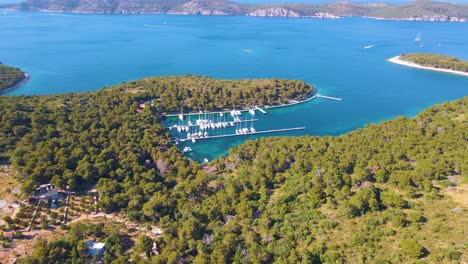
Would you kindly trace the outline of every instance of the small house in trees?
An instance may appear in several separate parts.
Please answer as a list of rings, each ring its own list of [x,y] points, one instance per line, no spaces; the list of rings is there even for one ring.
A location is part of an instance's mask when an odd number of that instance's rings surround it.
[[[38,199],[53,200],[63,199],[64,195],[63,193],[58,191],[53,184],[43,184],[36,188],[36,193],[34,197],[34,198]]]

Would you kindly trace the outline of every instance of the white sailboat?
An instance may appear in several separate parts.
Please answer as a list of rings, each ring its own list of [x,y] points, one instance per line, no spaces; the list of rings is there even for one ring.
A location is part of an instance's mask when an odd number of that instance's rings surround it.
[[[420,42],[422,40],[421,35],[419,32],[414,40],[416,42]]]

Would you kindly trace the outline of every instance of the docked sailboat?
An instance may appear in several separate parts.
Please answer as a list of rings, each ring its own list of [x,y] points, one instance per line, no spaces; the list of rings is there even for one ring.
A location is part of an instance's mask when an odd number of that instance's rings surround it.
[[[186,147],[183,149],[183,153],[188,153],[192,151],[192,148],[188,147]]]

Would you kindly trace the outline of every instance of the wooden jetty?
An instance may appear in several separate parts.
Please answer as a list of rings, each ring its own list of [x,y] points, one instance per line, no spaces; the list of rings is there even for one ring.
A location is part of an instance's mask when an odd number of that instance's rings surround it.
[[[254,135],[272,133],[284,132],[293,131],[304,130],[307,128],[305,127],[294,127],[296,128],[292,128],[278,129],[261,131],[242,133],[236,134],[232,134],[218,135],[203,137],[197,138],[194,140],[199,140],[212,139],[229,137],[242,136]],[[183,142],[187,141],[191,141],[191,139],[177,139],[177,141]]]

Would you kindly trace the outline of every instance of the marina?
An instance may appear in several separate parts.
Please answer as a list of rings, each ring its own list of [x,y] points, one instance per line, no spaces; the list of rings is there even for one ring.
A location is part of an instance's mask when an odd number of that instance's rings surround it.
[[[262,108],[256,105],[250,108],[238,110],[237,109],[213,112],[200,111],[196,113],[189,113],[171,114],[166,115],[166,117],[178,117],[178,123],[166,127],[171,131],[176,143],[189,142],[195,143],[200,140],[213,139],[228,138],[241,136],[266,134],[305,130],[307,127],[299,127],[258,130],[253,126],[259,119],[255,117],[257,111],[265,116],[268,112]],[[338,101],[342,100],[341,98],[321,95],[318,92],[302,100],[291,100],[289,103],[271,106],[264,106],[265,109],[269,109],[292,106],[310,101],[316,98],[320,98]],[[193,150],[189,147],[184,147],[182,153],[188,153]]]

